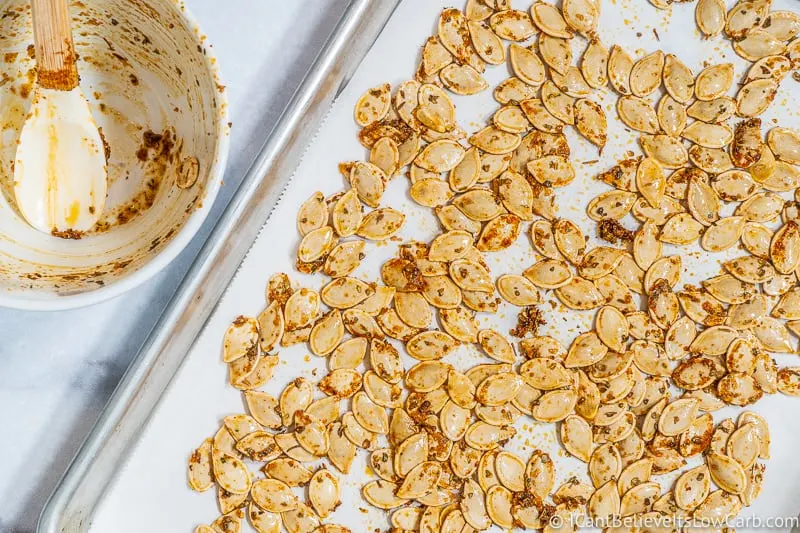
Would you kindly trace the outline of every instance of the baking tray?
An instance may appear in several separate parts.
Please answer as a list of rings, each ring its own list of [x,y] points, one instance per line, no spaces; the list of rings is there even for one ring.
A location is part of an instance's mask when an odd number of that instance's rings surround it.
[[[113,478],[198,334],[203,327],[292,176],[308,142],[321,123],[337,95],[346,84],[392,14],[400,0],[352,0],[267,140],[153,331],[110,398],[103,412],[43,509],[37,527],[39,533],[78,533],[88,530],[94,509],[109,482]]]
[[[365,151],[356,138],[352,110],[361,92],[387,81],[395,86],[413,75],[424,39],[435,32],[439,10],[452,4],[451,0],[404,0],[334,104],[270,218],[232,280],[231,275],[241,256],[219,271],[228,289],[186,356],[185,351],[200,328],[181,323],[206,318],[221,289],[205,301],[207,287],[216,287],[217,265],[207,264],[201,281],[181,297],[188,299],[182,313],[168,315],[151,360],[139,371],[165,373],[150,379],[164,381],[150,391],[131,387],[127,392],[149,398],[137,418],[136,444],[106,458],[110,475],[102,477],[103,500],[90,508],[96,512],[91,525],[82,530],[134,533],[143,530],[184,531],[199,523],[210,523],[217,515],[214,491],[193,494],[186,486],[186,459],[191,450],[216,431],[223,416],[243,411],[241,393],[226,384],[226,366],[219,359],[224,330],[238,314],[257,315],[264,307],[264,286],[271,273],[285,270],[297,283],[319,290],[323,277],[297,274],[293,261],[299,239],[295,227],[296,207],[318,189],[326,196],[341,190],[344,182],[336,167],[339,162],[365,158]],[[725,41],[696,39],[692,4],[677,4],[670,15],[655,9],[645,0],[618,0],[605,3],[599,30],[604,43],[618,43],[639,57],[658,48],[677,55],[698,73],[705,60],[734,62],[739,70],[743,66]],[[776,395],[765,398],[752,408],[769,419],[774,441],[762,496],[741,515],[794,518],[800,506],[800,468],[793,445],[800,433],[800,417],[787,416],[793,399]],[[578,221],[595,246],[595,225],[580,222],[589,199],[608,188],[596,180],[586,179],[639,149],[633,134],[621,126],[614,110],[615,97],[609,91],[598,96],[609,118],[609,142],[602,154],[570,130],[566,131],[579,178],[559,191],[559,215]],[[370,476],[360,453],[349,476],[341,476],[343,504],[330,519],[358,531],[387,530],[386,515],[362,503],[358,489]],[[527,457],[533,447],[545,450],[558,460],[557,483],[574,474],[585,478],[585,465],[562,455],[554,425],[535,424],[525,417],[509,449]],[[397,236],[402,240],[429,240],[439,231],[435,217],[409,200],[407,179],[392,179],[381,202],[409,214],[405,225]],[[309,355],[304,344],[281,350],[280,364],[264,390],[277,396],[288,381],[300,374],[316,381],[325,373],[325,359]],[[479,129],[498,107],[489,90],[471,97],[454,97],[460,125],[469,132]],[[568,344],[578,332],[591,326],[592,313],[559,313],[555,304],[543,306],[549,324],[541,331]],[[735,249],[710,259],[697,247],[679,252],[686,256],[681,282],[694,284],[718,271],[718,262],[736,254]],[[507,253],[487,256],[494,276],[523,270],[533,262],[529,242],[522,237]],[[394,254],[398,241],[367,245],[367,255],[354,276],[376,280],[382,262]],[[783,124],[798,128],[800,118],[790,105],[798,91],[787,79],[773,108],[763,117],[766,123],[778,116]],[[221,235],[235,241],[220,246],[220,259],[234,246],[249,247],[264,217],[241,216],[241,225]],[[514,324],[516,312],[506,308],[496,315],[480,317],[481,323],[504,331]],[[460,367],[486,361],[477,350],[464,347],[447,360]],[[169,334],[189,337],[171,361],[159,362]],[[485,76],[491,87],[510,75],[506,65],[487,69]],[[128,400],[113,405],[124,425]],[[795,0],[775,0],[773,9],[790,9]],[[734,408],[714,413],[716,419],[738,415]],[[514,7],[525,9],[531,0],[513,0]],[[789,355],[778,360],[781,365],[797,364]],[[355,43],[347,41],[344,53],[350,53]],[[678,253],[677,249],[666,246],[665,255]],[[208,306],[192,304],[196,298]],[[751,529],[743,524],[737,531]]]

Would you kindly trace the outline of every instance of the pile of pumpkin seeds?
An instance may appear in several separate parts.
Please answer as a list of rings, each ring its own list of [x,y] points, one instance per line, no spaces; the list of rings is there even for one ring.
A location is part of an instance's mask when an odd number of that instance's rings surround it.
[[[340,503],[340,477],[348,474],[358,450],[365,450],[374,478],[362,483],[363,500],[390,513],[391,532],[469,533],[490,528],[575,529],[582,516],[599,521],[630,517],[660,521],[657,530],[678,530],[692,520],[733,518],[759,495],[771,444],[767,422],[751,410],[715,424],[712,413],[727,405],[748,406],[767,394],[800,395],[800,367],[779,368],[772,355],[796,352],[800,315],[800,133],[777,125],[764,134],[759,116],[771,105],[782,79],[800,67],[800,15],[771,9],[770,0],[742,0],[728,11],[723,0],[696,0],[697,27],[707,38],[723,33],[739,56],[753,64],[739,83],[732,64],[711,64],[696,75],[676,56],[658,51],[637,59],[616,44],[609,49],[596,34],[601,0],[562,0],[560,8],[538,0],[526,11],[513,9],[508,0],[468,0],[463,12],[449,7],[440,14],[437,34],[425,41],[416,75],[392,91],[389,83],[367,90],[353,112],[368,159],[340,164],[348,188],[330,198],[317,191],[299,209],[297,271],[331,278],[320,291],[296,287],[286,274],[275,274],[267,285],[267,308],[257,317],[238,317],[225,334],[223,357],[231,385],[242,390],[249,414],[233,415],[190,456],[189,483],[198,492],[216,487],[221,517],[196,533],[239,532],[244,515],[259,533],[346,533],[350,529],[326,521]],[[601,151],[607,142],[607,116],[594,97],[609,85],[617,94],[618,120],[639,135],[641,150],[596,177],[613,188],[591,200],[585,211],[608,244],[587,249],[587,238],[576,223],[558,215],[556,191],[577,177],[564,129],[571,126]],[[389,242],[406,221],[406,214],[380,204],[388,182],[403,173],[409,178],[409,197],[436,214],[442,229],[430,242],[404,242],[382,266],[379,280],[368,282],[351,276],[364,259],[366,242]],[[507,450],[518,419],[557,424],[563,450],[588,465],[586,482],[574,477],[556,488],[556,460],[540,449],[523,458]],[[280,348],[302,343],[328,360],[329,373],[315,383],[299,376],[276,398],[260,389],[271,379]],[[484,69],[509,62],[513,75],[492,89],[499,106],[486,127],[470,135],[458,126],[451,94],[470,95],[489,89]],[[543,294],[549,291],[569,310],[595,312],[594,327],[577,335],[569,347],[539,332]],[[738,247],[743,254],[724,263],[720,274],[696,286],[681,282],[683,248],[696,245],[713,254]],[[523,235],[530,237],[532,264],[522,272],[493,277],[485,258],[511,247]],[[495,313],[506,304],[519,309],[518,326],[508,333],[480,327],[478,313]],[[460,372],[445,359],[463,344],[474,344],[492,361]],[[660,9],[684,9],[684,0],[650,0]],[[571,50],[578,40],[586,46],[576,64]],[[259,463],[264,476],[254,476],[248,468]]]

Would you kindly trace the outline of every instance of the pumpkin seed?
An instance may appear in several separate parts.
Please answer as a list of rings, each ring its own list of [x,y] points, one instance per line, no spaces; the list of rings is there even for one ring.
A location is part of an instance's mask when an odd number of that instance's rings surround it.
[[[249,354],[253,353],[257,355],[258,351],[259,335],[259,324],[257,320],[251,317],[239,316],[226,331],[224,338],[223,353],[223,362],[228,363],[238,360]],[[277,306],[277,314],[281,308]]]
[[[675,484],[673,491],[676,504],[682,509],[687,511],[691,511],[698,507],[708,496],[710,492],[710,486],[711,476],[707,465],[700,465],[685,472],[679,477]]]
[[[361,386],[361,376],[357,371],[347,368],[339,368],[332,371],[319,382],[318,386],[322,392],[330,396],[335,396],[339,398],[348,398],[355,394]]]
[[[553,461],[549,455],[541,450],[535,449],[532,453],[526,466],[525,476],[526,490],[541,499],[549,494],[552,490],[555,479],[555,470]]]
[[[472,19],[467,12],[467,18],[470,18],[467,24],[473,47],[482,60],[490,64],[497,65],[505,62],[505,50],[502,42],[498,36],[483,20],[491,14],[491,10],[486,10],[487,15],[479,19]],[[483,7],[478,0],[473,0],[470,4]]]
[[[726,402],[731,404],[743,406],[757,401],[763,394],[761,390],[752,377],[747,375],[734,373],[730,373],[721,378],[717,385],[717,389],[719,397]]]
[[[414,130],[420,130],[421,126],[413,113],[419,105],[419,90],[422,84],[416,80],[407,80],[399,85],[394,97],[394,108],[401,120]],[[416,155],[419,150],[420,139],[418,134],[414,133],[405,141],[401,142],[395,142],[398,149],[398,168],[407,165]]]
[[[346,237],[354,234],[362,224],[362,208],[358,198],[358,192],[354,189],[350,189],[337,200],[332,212],[332,223],[334,228],[340,237]]]
[[[536,29],[533,24],[530,17],[526,12],[510,9],[506,9],[495,13],[491,16],[490,23],[492,29],[501,39],[519,42],[524,41],[536,33]]]
[[[442,386],[448,378],[449,365],[435,360],[421,362],[409,369],[406,375],[405,380],[406,385],[411,389],[420,392],[429,392]]]
[[[617,487],[616,482],[612,480],[597,488],[589,500],[587,509],[589,516],[596,520],[606,520],[619,514],[620,508],[620,499]]]
[[[655,261],[661,257],[662,249],[662,245],[658,238],[659,229],[652,221],[646,221],[636,233],[633,243],[633,256],[639,266],[646,271]]]
[[[445,330],[456,339],[465,342],[474,342],[477,338],[478,327],[473,315],[461,306],[450,309],[439,308],[439,314],[440,322]]]
[[[580,69],[574,66],[569,66],[564,73],[560,73],[555,70],[551,71],[551,78],[555,85],[563,92],[570,96],[577,98],[583,98],[588,96],[592,93],[592,89],[584,79]]]
[[[502,372],[488,377],[480,383],[476,389],[475,396],[476,400],[484,405],[491,406],[496,406],[505,404],[515,397],[522,384],[521,379],[515,374],[508,372]]]
[[[332,277],[339,277],[346,276],[351,273],[358,267],[363,256],[363,252],[365,245],[363,240],[343,242],[332,249],[325,261],[323,268],[324,273]]]
[[[440,309],[458,307],[462,299],[462,294],[458,286],[453,283],[448,276],[433,276],[424,278],[423,295],[430,304]]]
[[[255,482],[250,493],[254,503],[263,509],[270,512],[279,513],[291,511],[297,508],[300,503],[288,485],[281,481],[276,479],[263,479]]]
[[[509,48],[509,58],[514,74],[525,83],[535,87],[541,86],[545,79],[545,70],[541,60],[535,52],[528,48],[512,43]]]
[[[465,231],[473,235],[478,233],[482,227],[480,223],[469,218],[454,205],[451,204],[435,208],[436,214],[443,227],[447,230],[456,230]]]
[[[535,264],[524,272],[524,276],[531,282],[538,287],[549,289],[559,288],[569,283],[573,277],[568,266],[565,262],[548,259],[543,259]]]
[[[770,245],[770,258],[777,272],[784,274],[789,274],[795,271],[800,263],[800,228],[795,221],[790,220],[779,229],[775,234]]]
[[[391,522],[394,527],[405,530],[418,530],[423,511],[421,508],[409,507],[404,507],[393,512],[391,516]]]
[[[588,99],[580,99],[574,104],[575,118],[575,124],[578,132],[591,142],[601,149],[604,147],[607,139],[607,122],[605,113],[600,105]]]
[[[608,218],[619,220],[629,213],[633,207],[637,197],[636,193],[618,190],[612,190],[602,193],[591,200],[587,208],[587,213],[592,220],[599,221]]]
[[[575,123],[574,108],[575,99],[561,92],[557,86],[552,82],[548,80],[542,85],[541,92],[541,100],[546,109],[554,116],[563,122],[571,125]]]
[[[212,463],[212,439],[207,439],[191,454],[188,465],[188,479],[190,487],[194,490],[200,492],[206,491],[212,487],[215,481]]]
[[[679,438],[679,450],[682,456],[689,457],[696,455],[705,451],[709,446],[714,429],[713,422],[713,416],[709,413],[705,413],[694,420],[686,431],[681,434]],[[708,407],[702,403],[705,401],[692,394],[687,394],[682,397],[696,399],[700,404],[700,409],[704,410]]]
[[[262,386],[268,382],[271,378],[275,367],[279,360],[277,356],[265,356],[253,358],[249,355],[232,362],[229,366],[229,373],[230,383],[235,387],[241,390],[251,390]]]
[[[527,99],[536,97],[536,91],[535,87],[529,85],[515,77],[511,77],[498,84],[494,90],[493,95],[498,102],[502,104],[518,104]]]
[[[715,149],[704,147],[697,145],[692,145],[689,150],[689,160],[704,171],[713,174],[719,174],[731,169],[733,166],[730,156],[727,151],[720,149]]]
[[[405,215],[391,208],[380,208],[372,211],[365,216],[356,233],[360,236],[370,240],[384,240],[388,238],[398,231],[402,226],[405,220]]]
[[[746,472],[747,476],[747,485],[744,491],[739,496],[743,504],[747,506],[751,505],[759,495],[761,491],[763,483],[763,478],[765,469],[765,465],[761,464],[756,464]]]
[[[362,487],[362,492],[364,499],[372,505],[378,508],[387,510],[399,507],[405,504],[407,500],[394,495],[398,488],[397,484],[381,479],[371,481]]]
[[[712,124],[696,121],[686,127],[681,135],[688,140],[699,145],[710,148],[721,148],[726,146],[733,140],[733,131],[727,126],[723,124]]]
[[[500,277],[497,281],[497,289],[503,299],[516,306],[523,307],[541,303],[541,298],[535,286],[526,278],[522,276],[509,274]]]
[[[726,10],[725,3],[721,0],[698,0],[695,12],[695,19],[699,29],[705,35],[710,37],[719,34],[725,26],[726,22]]]
[[[482,252],[493,252],[502,250],[511,246],[516,240],[520,231],[520,218],[513,214],[502,214],[486,224],[478,238],[475,249]]]
[[[740,40],[746,37],[749,32],[759,26],[763,21],[769,10],[769,3],[756,0],[740,2],[731,9],[727,16],[725,27],[725,32],[731,39]]]
[[[758,79],[762,79],[771,78],[780,81],[792,70],[792,63],[788,58],[782,55],[771,55],[760,59],[751,66],[745,79],[742,83],[746,84]]]
[[[678,137],[686,126],[687,116],[687,108],[668,94],[663,96],[659,102],[657,110],[657,116],[660,126],[669,137]]]
[[[650,104],[645,100],[636,96],[624,95],[617,102],[617,107],[618,115],[625,125],[631,128],[645,133],[656,134],[659,130],[658,116]]]
[[[518,135],[501,130],[493,126],[489,126],[472,135],[469,139],[469,143],[486,152],[497,155],[511,152],[519,146],[521,139]]]
[[[561,442],[567,451],[574,456],[584,462],[589,462],[592,452],[593,444],[591,428],[588,423],[584,419],[577,415],[569,415],[564,420],[561,426],[560,431]]]
[[[670,367],[669,360],[666,355],[661,346],[649,341],[636,340],[630,348],[633,352],[634,364],[644,373],[656,376],[666,376],[670,375]]]
[[[719,454],[712,452],[706,456],[706,459],[711,477],[718,486],[724,490],[733,494],[739,494],[744,491],[746,484],[746,475],[742,465],[732,458],[726,455]]]
[[[746,470],[754,464],[759,455],[760,447],[760,441],[757,427],[752,422],[741,426],[733,432],[727,440],[726,449],[726,454],[740,464],[742,468]]]
[[[533,192],[527,180],[521,175],[511,170],[507,170],[497,180],[498,184],[497,189],[499,198],[502,200],[504,206],[511,212],[524,220],[531,220],[533,217],[532,209],[533,197]]]
[[[279,398],[279,403],[283,425],[288,426],[291,424],[297,411],[304,411],[311,403],[313,399],[313,388],[310,382],[304,378],[301,377],[296,379],[287,386],[281,394]]]
[[[448,334],[444,332],[436,330],[430,330],[421,332],[412,337],[406,344],[406,348],[410,355],[416,359],[423,360],[440,359],[452,351],[457,347],[458,343],[455,339]]]
[[[471,95],[476,94],[488,88],[488,83],[475,68],[469,65],[459,65],[452,63],[443,68],[439,75],[440,79],[445,87],[455,94],[466,95]]]
[[[758,189],[758,185],[753,181],[748,172],[737,170],[730,170],[714,178],[711,185],[714,190],[720,198],[725,201],[743,201],[751,197]]]
[[[627,52],[617,44],[612,46],[608,61],[608,74],[609,80],[614,90],[623,95],[631,95],[630,79],[630,75],[634,65],[633,60]]]
[[[749,61],[756,61],[767,56],[781,54],[785,52],[787,47],[786,44],[771,33],[762,29],[754,29],[749,31],[744,39],[734,42],[733,47],[735,52],[740,56]]]
[[[395,141],[388,137],[381,137],[373,146],[370,153],[370,162],[382,170],[386,176],[390,178],[394,176],[399,168],[399,164],[400,156],[398,147]]]
[[[741,204],[736,210],[736,214],[744,216],[750,221],[763,223],[775,220],[779,215],[784,202],[780,196],[774,193],[768,192],[756,194]]]
[[[540,99],[530,99],[520,102],[521,108],[532,125],[537,129],[543,132],[554,133],[561,133],[564,123],[549,112]]]
[[[770,78],[758,79],[749,82],[740,88],[736,98],[737,111],[740,116],[747,117],[754,117],[764,112],[773,101],[778,89],[778,82]]]
[[[582,57],[580,66],[581,72],[586,81],[592,88],[599,89],[604,87],[608,84],[609,78],[608,73],[609,51],[602,43],[599,39],[593,37],[590,41]]]
[[[492,521],[499,526],[503,528],[512,528],[514,523],[514,519],[512,515],[512,505],[513,493],[501,485],[494,485],[487,490],[486,495],[486,510]]]
[[[569,28],[560,11],[552,5],[541,2],[535,2],[530,9],[531,17],[536,26],[543,32],[550,36],[567,39],[572,38],[572,33]]]
[[[328,217],[328,210],[324,200],[324,196],[321,192],[317,191],[302,204],[298,211],[297,218],[297,224],[298,230],[303,236],[312,231],[321,228],[327,223]]]
[[[388,416],[383,408],[372,401],[365,392],[358,392],[353,396],[352,405],[352,412],[358,424],[368,431],[379,434],[384,434],[388,432],[389,423]]]
[[[649,510],[651,506],[651,502],[660,494],[661,488],[659,484],[654,482],[646,482],[635,486],[627,491],[622,497],[620,507],[620,513],[622,517],[641,514]]]
[[[276,479],[285,483],[290,487],[303,486],[309,483],[313,476],[313,472],[294,459],[282,457],[273,460],[266,464],[263,469],[265,474],[270,478]]]
[[[437,86],[426,82],[419,87],[418,98],[419,105],[414,113],[415,118],[426,127],[432,129],[433,131],[443,133],[452,130],[455,126],[455,108],[447,93]]]
[[[266,427],[272,429],[277,429],[281,427],[282,421],[279,412],[279,407],[277,399],[266,393],[259,391],[245,391],[245,397],[248,409],[257,422]]]
[[[526,383],[539,390],[553,390],[570,385],[573,381],[573,376],[562,364],[555,360],[548,357],[535,357],[524,362],[519,370],[520,376],[524,379]]]
[[[604,297],[597,289],[593,283],[579,276],[573,276],[569,283],[556,289],[556,295],[562,303],[573,309],[580,310],[587,310],[596,308],[605,303]]]
[[[784,367],[779,370],[777,376],[777,389],[782,393],[789,396],[800,396],[800,367]]]
[[[484,451],[491,450],[499,446],[501,442],[510,438],[517,432],[512,426],[502,427],[495,426],[482,421],[478,421],[471,425],[467,431],[464,438],[466,443],[473,448]]]
[[[425,147],[415,159],[415,164],[424,169],[429,171],[438,173],[450,171],[458,165],[464,157],[465,151],[463,147],[453,140],[446,139],[442,139],[433,142]]]
[[[390,94],[391,88],[388,83],[367,90],[358,100],[355,107],[355,120],[358,125],[363,127],[378,121],[385,117],[391,106]]]
[[[666,181],[660,164],[653,157],[646,157],[640,163],[636,175],[636,182],[637,188],[640,193],[648,202],[652,207],[657,208],[663,198],[666,184]]]
[[[762,316],[756,323],[752,330],[761,345],[765,350],[778,353],[793,352],[793,342],[790,334],[784,323],[777,319],[767,316]]]
[[[439,19],[438,28],[438,36],[441,43],[455,58],[461,64],[472,64],[472,56],[476,54],[471,45],[467,21],[461,11],[453,8],[447,8],[442,11]]]
[[[706,101],[697,100],[689,106],[686,112],[688,116],[702,122],[709,123],[721,123],[732,117],[737,112],[736,103],[732,98],[726,96],[721,97]]]
[[[725,520],[738,514],[741,509],[741,502],[738,497],[722,490],[718,490],[711,493],[704,502],[694,510],[694,518],[702,520],[711,518]]]
[[[588,467],[590,476],[595,487],[600,487],[609,481],[616,482],[622,470],[622,462],[619,453],[614,445],[610,444],[604,444],[594,450],[589,461]]]
[[[734,69],[732,63],[725,63],[710,66],[704,69],[697,77],[695,87],[695,95],[698,100],[707,101],[721,97],[726,94],[731,87],[733,80]]]
[[[577,402],[577,393],[572,389],[564,389],[547,392],[539,398],[538,403],[534,405],[532,414],[533,418],[541,422],[556,422],[565,419],[574,409]]]
[[[664,53],[659,50],[648,55],[638,60],[633,66],[630,75],[630,80],[631,92],[636,96],[642,97],[650,95],[653,92],[661,85],[662,73],[665,62]]]
[[[465,483],[463,489],[462,498],[459,505],[464,519],[469,525],[479,530],[487,529],[492,523],[490,516],[487,511],[485,495],[479,484],[469,477]]]
[[[498,110],[493,116],[493,122],[496,127],[506,132],[519,134],[527,132],[533,127],[519,106],[509,105]],[[476,167],[475,174],[475,180],[477,180],[479,171]]]
[[[634,303],[634,299],[631,291],[619,277],[613,274],[611,274],[594,281],[595,287],[606,303],[626,313],[635,311],[637,308]],[[620,262],[624,260],[624,255]],[[619,264],[616,268],[619,269]]]
[[[596,318],[596,328],[597,334],[601,341],[612,350],[619,352],[624,350],[629,331],[627,321],[622,313],[614,307],[608,306],[604,306],[598,312]]]

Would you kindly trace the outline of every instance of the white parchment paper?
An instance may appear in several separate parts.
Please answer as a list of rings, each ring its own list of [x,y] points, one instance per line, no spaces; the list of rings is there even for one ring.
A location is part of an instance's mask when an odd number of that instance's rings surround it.
[[[295,177],[163,399],[121,473],[111,487],[94,520],[92,531],[127,533],[146,531],[189,532],[198,524],[212,522],[218,515],[214,490],[200,494],[192,492],[186,484],[186,460],[193,449],[217,430],[224,416],[245,411],[240,392],[227,385],[227,368],[221,361],[222,336],[232,320],[240,314],[256,316],[265,306],[264,287],[269,276],[282,270],[307,287],[320,288],[323,276],[303,276],[294,272],[294,259],[299,239],[294,223],[298,206],[317,189],[327,196],[343,189],[344,181],[337,169],[338,162],[367,158],[367,153],[357,140],[352,108],[362,91],[387,81],[394,86],[414,75],[421,43],[436,30],[439,10],[453,4],[448,0],[405,0],[332,110],[319,134],[313,140]],[[694,22],[694,4],[676,4],[671,14],[654,9],[646,0],[604,0],[599,31],[605,45],[619,44],[639,57],[658,48],[676,54],[697,73],[708,62],[731,61],[737,66],[737,81],[744,72],[744,64],[723,38],[701,39]],[[800,509],[800,466],[795,439],[800,439],[799,404],[790,398],[776,395],[762,399],[753,409],[767,418],[773,436],[763,492],[754,505],[742,511],[743,517],[795,517]],[[572,131],[567,132],[578,177],[568,187],[557,190],[559,214],[580,224],[589,237],[589,247],[600,244],[593,224],[586,224],[585,206],[591,198],[608,187],[590,178],[632,152],[640,153],[632,134],[620,126],[614,107],[617,98],[608,89],[602,99],[609,121],[609,142],[602,154]],[[340,476],[343,504],[327,521],[349,526],[355,533],[389,529],[387,517],[362,501],[358,489],[372,477],[365,465],[365,452],[360,452],[348,476]],[[573,475],[586,476],[585,465],[565,456],[558,443],[554,425],[543,425],[523,416],[510,449],[527,458],[533,448],[545,449],[557,460],[558,483]],[[391,182],[382,204],[398,208],[409,215],[400,237],[426,241],[435,235],[439,224],[431,212],[418,207],[408,198],[408,180],[400,175]],[[304,344],[280,351],[281,364],[265,389],[276,397],[291,378],[304,374],[315,382],[327,372],[324,359],[310,354]],[[548,324],[542,333],[557,336],[567,346],[576,335],[590,327],[592,314],[565,313],[553,295],[546,295]],[[696,248],[687,253],[665,245],[664,255],[684,255],[682,282],[694,283],[718,273],[721,260],[739,254],[735,249],[712,257]],[[470,97],[454,97],[459,124],[470,133],[476,130],[499,108],[489,91]],[[489,256],[493,276],[522,271],[535,261],[526,233],[510,251]],[[780,117],[781,125],[798,126],[795,99],[800,93],[798,84],[788,77],[772,107],[764,117],[767,129],[772,118]],[[367,258],[355,276],[375,280],[381,263],[395,254],[396,241],[383,245],[367,244]],[[504,303],[496,316],[480,316],[481,323],[507,331],[516,318],[516,309]],[[461,368],[489,361],[472,348],[462,347],[447,360]],[[492,87],[509,75],[508,66],[489,67],[485,75]],[[794,0],[775,0],[773,9],[798,8]],[[714,413],[715,420],[738,415],[738,410],[727,409]],[[797,354],[778,357],[779,365],[796,364]],[[514,0],[514,7],[526,9],[530,2]],[[578,59],[584,43],[574,53]]]

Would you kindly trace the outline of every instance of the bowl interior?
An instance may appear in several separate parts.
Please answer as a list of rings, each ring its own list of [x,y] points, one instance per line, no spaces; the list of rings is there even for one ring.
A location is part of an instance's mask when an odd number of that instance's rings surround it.
[[[43,307],[66,296],[108,289],[112,283],[150,276],[175,256],[199,226],[219,187],[228,134],[224,95],[200,33],[173,0],[82,0],[71,2],[74,37],[82,88],[110,150],[108,162],[109,187],[105,210],[96,228],[75,240],[39,233],[25,222],[14,203],[13,166],[17,142],[31,99],[35,78],[30,11],[27,0],[9,0],[0,5],[0,227],[0,305],[33,302],[32,307]],[[199,170],[196,184],[187,188],[178,187],[178,175],[197,162]]]

